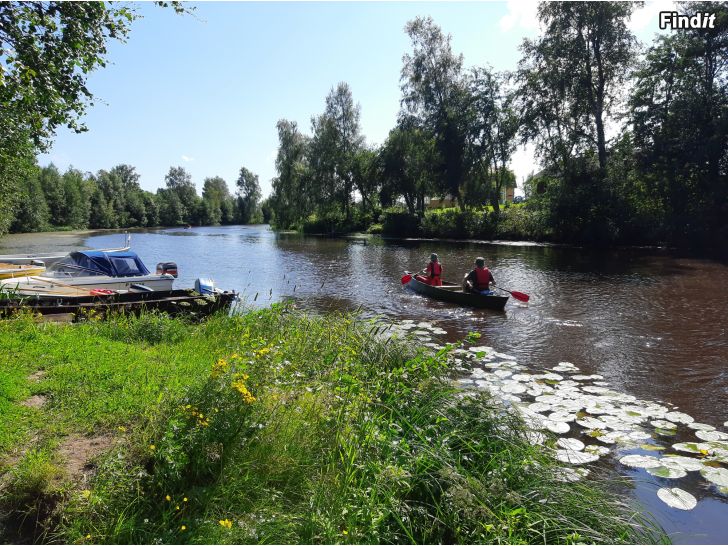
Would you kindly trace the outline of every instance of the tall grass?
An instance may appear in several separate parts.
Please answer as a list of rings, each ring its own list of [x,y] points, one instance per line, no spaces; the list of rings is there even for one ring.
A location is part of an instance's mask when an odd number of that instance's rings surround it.
[[[379,338],[364,325],[342,314],[323,317],[301,315],[283,305],[234,317],[217,316],[198,327],[163,318],[127,318],[121,323],[42,327],[41,338],[52,328],[54,340],[97,348],[93,357],[103,362],[91,370],[102,398],[104,389],[117,388],[122,419],[111,419],[106,410],[90,401],[69,402],[78,392],[67,362],[57,361],[49,367],[49,383],[55,402],[45,411],[71,428],[111,430],[111,426],[123,426],[122,442],[98,461],[98,469],[87,491],[67,487],[55,519],[41,540],[104,543],[637,543],[657,541],[661,536],[597,482],[565,483],[558,481],[558,466],[545,450],[528,442],[522,421],[487,396],[465,396],[448,380],[447,349],[435,355],[417,351],[397,340]],[[119,391],[118,371],[130,364],[133,379]],[[144,366],[163,370],[144,384],[139,369]],[[126,352],[107,353],[97,347],[121,348],[120,337],[130,342]],[[40,328],[30,323],[16,328]],[[58,345],[52,354],[64,354]]]

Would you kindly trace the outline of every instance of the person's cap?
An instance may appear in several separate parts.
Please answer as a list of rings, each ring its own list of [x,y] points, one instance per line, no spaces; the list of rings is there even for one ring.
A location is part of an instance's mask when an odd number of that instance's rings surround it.
[[[477,257],[475,261],[476,266],[481,266],[481,267],[485,265],[485,261],[483,257]]]
[[[438,255],[436,253],[432,253],[430,256],[431,261],[438,261]]]

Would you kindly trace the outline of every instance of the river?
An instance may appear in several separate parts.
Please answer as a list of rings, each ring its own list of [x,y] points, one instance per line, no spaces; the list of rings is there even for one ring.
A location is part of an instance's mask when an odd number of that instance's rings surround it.
[[[662,249],[623,249],[594,251],[581,248],[515,243],[498,244],[413,241],[384,241],[380,239],[333,239],[274,233],[266,226],[228,226],[134,232],[131,246],[151,269],[159,261],[176,261],[180,270],[179,287],[191,286],[197,277],[212,277],[220,288],[238,290],[250,304],[264,305],[292,297],[301,307],[316,310],[359,310],[367,316],[384,315],[395,320],[429,321],[447,331],[447,341],[459,341],[469,332],[480,332],[479,343],[511,355],[528,370],[544,370],[566,360],[577,365],[586,374],[601,374],[612,389],[640,398],[670,404],[699,421],[726,432],[728,389],[728,265],[714,261],[682,257]],[[676,543],[728,543],[728,497],[698,478],[668,480],[619,466],[620,472],[634,477],[633,495],[654,515]],[[423,269],[431,252],[437,252],[444,267],[444,279],[459,281],[478,255],[484,257],[499,286],[527,293],[532,297],[527,305],[510,298],[505,312],[466,309],[424,298],[402,288],[400,280],[404,270]],[[80,244],[96,248],[120,246],[123,237],[116,233],[89,234],[11,235],[0,240],[0,253],[22,252],[25,248],[53,250]],[[657,487],[683,487],[700,500],[693,511],[672,510],[655,497]]]

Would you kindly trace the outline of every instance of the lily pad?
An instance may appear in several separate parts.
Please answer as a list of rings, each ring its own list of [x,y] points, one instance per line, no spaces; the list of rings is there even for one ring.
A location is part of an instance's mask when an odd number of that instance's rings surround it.
[[[708,481],[720,487],[728,487],[728,469],[722,468],[705,467],[700,470],[701,475]]]
[[[544,427],[556,434],[565,434],[569,432],[570,428],[568,424],[564,422],[557,422],[549,420],[544,420]]]
[[[679,488],[660,488],[657,492],[657,496],[670,507],[685,510],[691,510],[697,506],[697,501],[693,495]]]
[[[652,467],[645,469],[648,473],[657,477],[668,479],[677,479],[685,477],[687,473],[684,469],[675,467],[659,466],[657,467]]]
[[[579,465],[593,462],[599,459],[599,455],[592,453],[588,453],[577,451],[562,449],[558,449],[555,456],[558,461]]]
[[[674,423],[669,421],[663,420],[654,420],[649,423],[656,428],[663,429],[677,429],[677,424]]]
[[[711,431],[717,430],[711,425],[706,424],[702,423],[694,422],[692,423],[687,424],[687,427],[694,430]]]
[[[584,451],[588,453],[593,453],[602,456],[607,455],[610,451],[610,449],[604,446],[592,445],[585,446]]]
[[[579,440],[572,438],[561,438],[557,441],[556,445],[561,448],[567,450],[577,451],[581,451],[585,449],[585,444]]]
[[[665,449],[663,446],[661,446],[653,444],[648,444],[644,443],[646,444],[641,444],[639,447],[644,450],[649,451],[661,451]]]
[[[695,436],[702,440],[707,441],[719,441],[728,439],[728,434],[722,432],[716,431],[696,430]]]
[[[702,454],[706,455],[710,453],[711,449],[710,445],[705,443],[687,442],[673,444],[673,450],[697,454]]]
[[[694,418],[685,413],[676,411],[667,412],[664,417],[668,420],[675,423],[688,424],[694,422]]]
[[[585,428],[592,429],[599,429],[603,430],[603,429],[607,428],[607,424],[603,421],[598,419],[589,417],[584,418],[576,420],[576,423]]]
[[[556,469],[554,477],[557,481],[566,482],[575,482],[589,474],[589,470],[585,468],[578,468],[574,469],[572,468],[565,467]]]
[[[662,464],[666,464],[665,461],[670,461],[667,464],[674,466],[678,466],[689,472],[692,471],[701,471],[704,467],[702,462],[696,459],[689,457],[674,455],[667,455],[660,460]]]
[[[559,422],[573,422],[576,418],[576,414],[559,411],[556,411],[548,415],[548,419],[552,421]]]
[[[635,468],[656,468],[662,466],[660,462],[657,458],[651,456],[635,455],[628,455],[619,459],[619,462],[624,465]]]

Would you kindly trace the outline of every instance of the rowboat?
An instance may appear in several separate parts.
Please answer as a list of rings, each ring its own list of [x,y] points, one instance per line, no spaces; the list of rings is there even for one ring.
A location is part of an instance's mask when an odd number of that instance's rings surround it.
[[[462,291],[462,286],[449,282],[443,280],[443,285],[439,287],[431,285],[418,281],[413,275],[411,279],[406,286],[418,293],[431,298],[456,304],[502,311],[504,308],[509,298],[508,296],[484,295]]]
[[[22,265],[0,262],[0,279],[9,279],[18,277],[22,277],[34,275],[37,275],[45,271],[45,267],[40,265]]]

